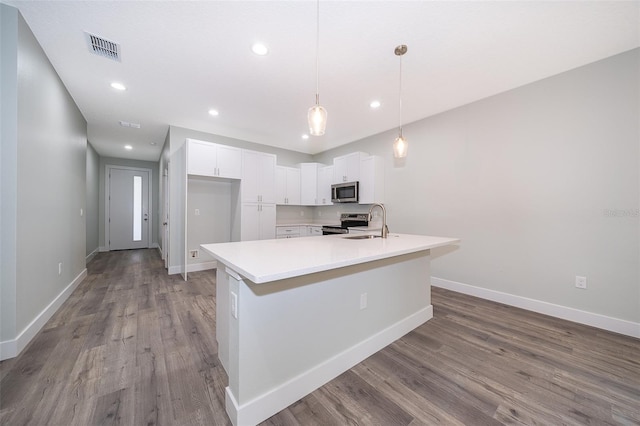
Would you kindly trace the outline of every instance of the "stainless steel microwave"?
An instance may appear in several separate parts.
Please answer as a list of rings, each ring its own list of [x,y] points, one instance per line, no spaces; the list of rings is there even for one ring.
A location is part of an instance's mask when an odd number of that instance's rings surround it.
[[[355,181],[356,182],[350,182],[335,184],[331,185],[331,201],[334,203],[357,203],[359,199],[359,182]]]

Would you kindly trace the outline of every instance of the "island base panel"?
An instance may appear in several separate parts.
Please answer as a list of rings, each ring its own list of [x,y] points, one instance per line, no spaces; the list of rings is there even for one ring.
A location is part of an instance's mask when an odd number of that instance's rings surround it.
[[[256,424],[285,408],[433,317],[430,294],[429,250],[419,252],[263,284],[255,284],[226,267],[226,295],[219,294],[218,305],[237,296],[237,319],[228,307],[217,312],[226,318],[218,318],[218,325],[223,325],[228,333],[226,339],[219,339],[219,352],[228,356],[226,368],[230,383],[226,391],[226,410],[235,425]],[[367,306],[362,308],[363,293]]]

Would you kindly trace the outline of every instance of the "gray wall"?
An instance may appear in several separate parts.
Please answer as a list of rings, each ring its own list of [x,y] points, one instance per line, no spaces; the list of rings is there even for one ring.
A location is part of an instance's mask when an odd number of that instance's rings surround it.
[[[99,156],[90,143],[87,143],[86,160],[86,210],[85,214],[86,218],[86,255],[88,256],[95,252],[99,249],[99,198],[100,188],[99,184],[100,180],[99,171]]]
[[[2,341],[15,339],[85,268],[85,219],[79,212],[85,208],[86,178],[86,122],[25,22],[15,9],[2,5],[2,106],[3,188],[2,195],[3,229],[2,266],[3,273],[2,290]],[[14,161],[14,167],[5,170],[5,160]],[[16,231],[11,235],[5,235],[5,231],[12,226]],[[63,263],[62,274],[58,274],[58,262]],[[9,259],[11,250],[16,257]],[[9,189],[5,194],[5,182]],[[6,182],[5,172],[10,175]]]
[[[390,231],[456,237],[463,239],[458,249],[434,260],[432,273],[436,277],[638,323],[640,319],[640,228],[638,210],[640,206],[639,49],[631,51],[405,126],[404,133],[409,143],[408,157],[403,165],[394,163],[391,146],[397,132],[390,131],[315,156],[313,160],[330,164],[334,156],[359,150],[383,156],[386,164],[386,201]],[[588,290],[574,288],[576,274],[588,277]],[[331,208],[322,208],[315,211],[331,217]]]
[[[99,162],[99,217],[98,221],[99,227],[99,243],[101,250],[106,250],[107,245],[106,243],[107,239],[105,233],[105,174],[107,165],[134,167],[153,170],[151,178],[152,184],[152,219],[152,229],[151,244],[157,244],[158,240],[159,218],[159,181],[158,177],[159,173],[159,162],[153,162],[107,157],[100,157]]]
[[[13,339],[16,335],[16,217],[17,195],[17,153],[18,137],[17,133],[18,115],[17,69],[18,45],[18,10],[0,3],[0,107],[1,118],[0,124],[0,261],[0,342]]]
[[[232,195],[233,187],[232,183],[204,177],[190,176],[187,182],[187,250],[199,250],[200,258],[187,258],[189,264],[195,264],[215,260],[200,249],[200,244],[208,243],[227,242],[231,241],[232,217]],[[198,208],[200,215],[194,214]]]

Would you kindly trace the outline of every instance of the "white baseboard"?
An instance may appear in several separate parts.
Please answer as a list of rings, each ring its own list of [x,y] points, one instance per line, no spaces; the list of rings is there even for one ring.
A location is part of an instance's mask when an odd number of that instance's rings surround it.
[[[89,263],[97,254],[99,250],[99,248],[94,249],[91,253],[86,256],[85,264]]]
[[[213,269],[217,269],[217,261],[213,260],[215,261],[211,261],[195,264],[187,264],[187,272],[195,272]],[[181,266],[169,266],[168,271],[169,275],[177,274],[181,274]]]
[[[303,396],[308,394],[323,385],[419,326],[433,317],[433,306],[429,305],[416,313],[396,323],[363,341],[279,386],[264,394],[240,406],[230,388],[226,386],[226,411],[234,425],[242,425],[257,424],[292,404]]]
[[[99,249],[100,252],[108,252],[110,251],[108,247],[104,246],[100,246]]]
[[[85,268],[66,288],[62,290],[56,298],[42,311],[31,322],[15,339],[7,341],[0,342],[0,360],[16,357],[28,344],[68,298],[87,275],[87,271]]]
[[[187,272],[195,272],[213,269],[217,269],[217,261],[213,260],[214,261],[209,261],[196,264],[188,264],[187,267]]]
[[[432,277],[431,282],[432,286],[446,289],[501,303],[566,320],[614,332],[633,337],[640,338],[640,323],[619,319],[546,302],[474,286],[444,279]]]
[[[160,247],[158,243],[153,243],[149,245],[148,248],[155,248],[160,249]]]

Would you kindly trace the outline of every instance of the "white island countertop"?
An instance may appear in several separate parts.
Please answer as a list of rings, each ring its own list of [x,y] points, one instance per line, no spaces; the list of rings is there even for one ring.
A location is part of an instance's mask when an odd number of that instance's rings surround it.
[[[347,239],[344,235],[249,241],[223,243],[201,244],[202,249],[239,274],[257,284],[280,280],[397,256],[457,243],[460,239],[395,233],[386,238],[360,239]]]

